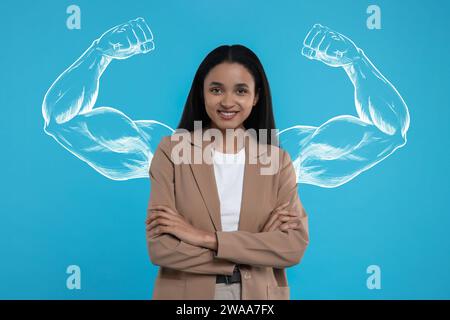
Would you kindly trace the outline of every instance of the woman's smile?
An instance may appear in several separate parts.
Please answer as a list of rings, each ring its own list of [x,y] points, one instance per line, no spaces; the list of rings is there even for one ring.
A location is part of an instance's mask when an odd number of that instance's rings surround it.
[[[221,119],[226,120],[232,120],[236,115],[240,111],[226,111],[218,110],[217,112],[221,118]]]

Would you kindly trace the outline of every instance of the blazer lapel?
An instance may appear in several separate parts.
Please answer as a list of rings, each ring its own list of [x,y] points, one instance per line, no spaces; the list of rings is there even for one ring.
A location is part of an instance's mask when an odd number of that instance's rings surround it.
[[[210,158],[206,161],[198,161],[201,163],[193,163],[194,156],[200,157],[208,145],[213,142],[206,139],[202,139],[202,132],[199,128],[190,134],[191,152],[191,160],[189,164],[205,204],[207,208],[214,226],[217,231],[222,231],[220,205],[220,200],[214,172],[214,166]],[[238,230],[253,231],[256,225],[257,217],[250,208],[256,203],[261,195],[256,186],[264,186],[264,176],[260,174],[261,163],[258,160],[260,156],[268,151],[259,144],[256,152],[250,152],[250,146],[249,139],[244,138],[245,160],[243,184],[240,215]],[[252,139],[256,147],[256,138],[251,135],[247,135]],[[205,152],[205,157],[211,157],[209,153]]]

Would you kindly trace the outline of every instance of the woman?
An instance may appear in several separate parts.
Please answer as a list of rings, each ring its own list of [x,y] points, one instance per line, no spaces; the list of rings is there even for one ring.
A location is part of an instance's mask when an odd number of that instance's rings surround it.
[[[148,250],[152,263],[160,266],[152,299],[290,299],[290,290],[284,269],[299,263],[309,242],[307,216],[298,195],[295,172],[289,154],[278,146],[277,138],[273,133],[275,126],[269,85],[260,61],[250,49],[240,45],[218,47],[207,55],[197,71],[177,130],[187,131],[189,150],[182,156],[191,156],[188,163],[176,162],[174,157],[178,142],[173,135],[163,137],[156,150],[150,166],[151,191],[146,224]],[[278,163],[277,170],[270,174],[262,174],[263,159]],[[193,163],[192,158],[198,150],[211,162]],[[207,138],[200,141],[195,137],[211,137],[212,130],[222,133],[211,142]],[[241,143],[242,132],[257,132]],[[252,152],[253,144],[259,146],[256,155]],[[194,127],[194,121],[199,121],[203,127]],[[261,132],[267,135],[263,144]],[[269,145],[271,152],[264,152]],[[202,152],[209,147],[211,152]]]

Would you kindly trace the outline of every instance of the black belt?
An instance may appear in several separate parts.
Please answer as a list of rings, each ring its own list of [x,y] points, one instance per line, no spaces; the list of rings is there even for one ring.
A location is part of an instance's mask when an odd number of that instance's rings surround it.
[[[238,266],[235,266],[234,270],[232,275],[217,275],[216,279],[216,283],[225,283],[229,284],[233,283],[237,283],[241,282],[241,275]]]

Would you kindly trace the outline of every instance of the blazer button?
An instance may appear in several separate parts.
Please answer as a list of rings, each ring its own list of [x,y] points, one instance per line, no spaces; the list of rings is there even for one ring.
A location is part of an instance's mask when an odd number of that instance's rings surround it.
[[[250,279],[251,277],[251,276],[250,272],[245,272],[244,275],[244,279]]]

